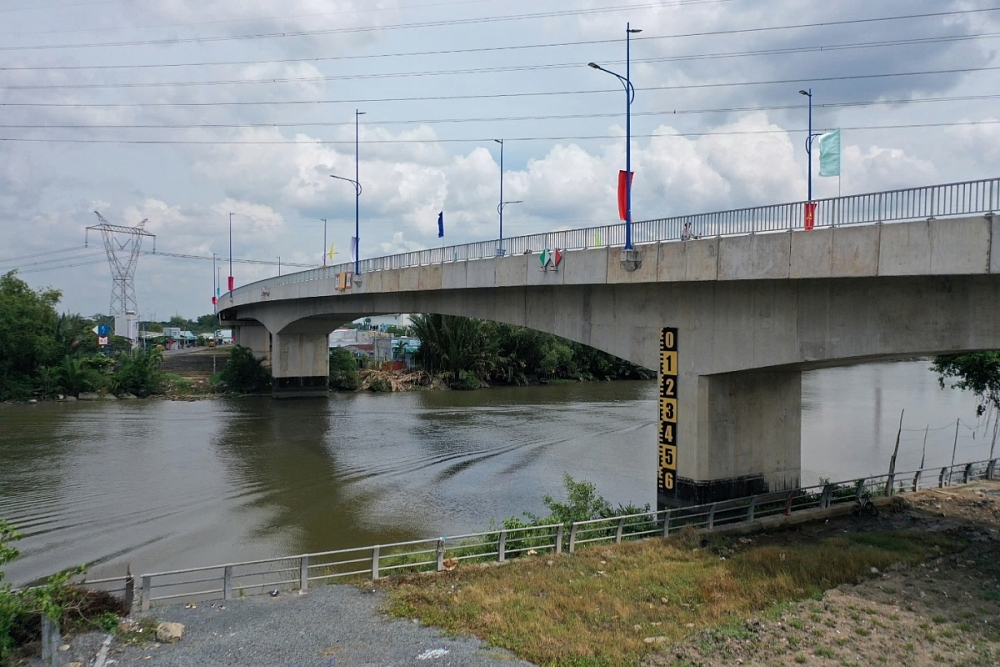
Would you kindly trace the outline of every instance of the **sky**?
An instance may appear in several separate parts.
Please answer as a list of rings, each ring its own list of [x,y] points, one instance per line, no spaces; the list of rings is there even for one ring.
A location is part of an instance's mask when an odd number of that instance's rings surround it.
[[[625,167],[625,92],[618,79],[586,66],[590,62],[626,74],[626,24],[642,31],[631,36],[629,76],[636,90],[632,111],[633,220],[804,200],[807,192],[807,100],[798,90],[812,89],[814,132],[842,128],[842,178],[814,178],[814,198],[1000,176],[1000,0],[771,0],[531,0],[244,0],[5,0],[0,5],[0,274],[16,268],[29,285],[63,290],[62,309],[90,315],[110,310],[111,276],[100,237],[84,230],[97,222],[96,209],[112,224],[132,226],[145,219],[158,253],[139,256],[135,284],[141,318],[195,317],[212,311],[213,262],[166,255],[219,256],[222,282],[229,273],[231,218],[233,257],[266,263],[234,263],[237,286],[278,274],[323,262],[324,226],[337,263],[348,261],[356,204],[354,186],[330,175],[353,179],[359,151],[361,258],[497,238],[502,138],[505,201],[504,237],[617,222],[617,171]],[[437,238],[437,215],[444,211],[446,237]]]

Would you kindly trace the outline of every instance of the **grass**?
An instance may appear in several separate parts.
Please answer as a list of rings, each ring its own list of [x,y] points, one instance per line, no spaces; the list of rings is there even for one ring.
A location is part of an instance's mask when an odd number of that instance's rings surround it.
[[[861,534],[833,537],[807,546],[754,546],[722,560],[709,549],[691,549],[691,544],[675,538],[584,549],[572,555],[543,555],[521,559],[507,566],[465,566],[438,576],[408,575],[379,582],[389,593],[388,612],[395,616],[420,620],[454,634],[474,634],[531,662],[549,665],[613,665],[634,663],[656,647],[643,638],[665,636],[670,643],[703,629],[734,628],[734,618],[771,611],[798,600],[819,597],[824,590],[868,576],[872,567],[882,570],[895,562],[917,563],[929,553],[956,548],[958,543],[941,535]]]

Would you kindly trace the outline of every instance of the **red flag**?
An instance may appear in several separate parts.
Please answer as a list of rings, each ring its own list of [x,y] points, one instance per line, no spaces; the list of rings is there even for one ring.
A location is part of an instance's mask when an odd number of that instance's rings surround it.
[[[627,214],[627,194],[626,173],[623,169],[619,171],[618,186],[618,201],[619,215],[621,220],[626,220]],[[629,186],[634,175],[633,171],[628,178],[628,182]]]
[[[234,277],[232,276],[228,276],[228,289],[231,293],[234,289]]]
[[[212,298],[212,303],[213,305],[217,305],[218,301],[218,298],[214,296]]]
[[[804,228],[808,231],[814,228],[816,206],[816,202],[806,202],[804,212]]]

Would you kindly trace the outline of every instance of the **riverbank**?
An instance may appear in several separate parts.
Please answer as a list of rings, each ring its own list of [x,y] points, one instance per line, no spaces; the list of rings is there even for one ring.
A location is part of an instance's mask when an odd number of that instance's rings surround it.
[[[1000,482],[984,482],[896,497],[877,519],[826,518],[785,530],[733,537],[684,533],[672,538],[583,549],[574,554],[522,558],[502,566],[461,566],[451,572],[393,578],[351,586],[330,586],[299,593],[156,609],[147,617],[185,624],[185,638],[175,644],[113,642],[110,655],[120,665],[394,664],[418,659],[457,665],[529,664],[718,667],[725,665],[863,665],[885,662],[912,665],[994,665],[1000,663],[1000,566],[995,555],[1000,539]],[[92,635],[71,640],[69,654],[85,663],[95,640]]]
[[[688,536],[585,550],[573,556],[531,558],[504,568],[463,568],[437,577],[417,576],[395,578],[381,583],[392,615],[415,618],[457,634],[473,634],[537,664],[715,666],[730,665],[866,665],[885,660],[908,665],[954,664],[993,665],[1000,663],[1000,565],[996,558],[1000,509],[1000,482],[922,492],[905,501],[901,496],[877,519],[826,519],[788,530],[732,538],[718,535]]]

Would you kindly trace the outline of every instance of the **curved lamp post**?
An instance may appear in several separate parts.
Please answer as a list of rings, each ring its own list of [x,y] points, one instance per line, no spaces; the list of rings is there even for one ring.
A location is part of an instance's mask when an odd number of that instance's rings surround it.
[[[360,253],[358,233],[359,223],[359,199],[362,192],[362,185],[356,180],[334,175],[329,175],[332,178],[350,183],[355,186],[356,194],[356,218],[355,241],[355,276],[360,273],[359,269]]]
[[[360,249],[359,226],[359,201],[362,190],[362,187],[359,181],[359,116],[366,114],[356,109],[356,168],[355,179],[350,179],[334,175],[330,177],[351,183],[355,186],[356,192],[355,249],[355,275],[360,275]]]
[[[813,97],[811,88],[807,90],[800,90],[799,93],[809,98],[808,124],[808,135],[805,143],[805,147],[807,155],[808,169],[808,181],[807,192],[808,196],[807,201],[812,203],[812,166],[811,149],[813,140],[821,134],[812,132],[812,107]]]
[[[624,77],[593,62],[588,63],[589,67],[605,72],[617,78],[622,84],[626,93],[627,104],[626,109],[626,214],[626,237],[625,250],[630,252],[633,248],[631,229],[631,178],[630,155],[630,109],[635,96],[635,90],[630,81],[630,35],[641,32],[641,29],[631,29],[628,22],[626,28],[626,73]]]
[[[507,205],[523,203],[523,200],[512,200],[510,201],[502,201],[498,204],[497,208],[500,220],[501,240],[500,246],[498,248],[498,255],[503,255],[504,253],[502,245],[502,232],[503,210]]]

